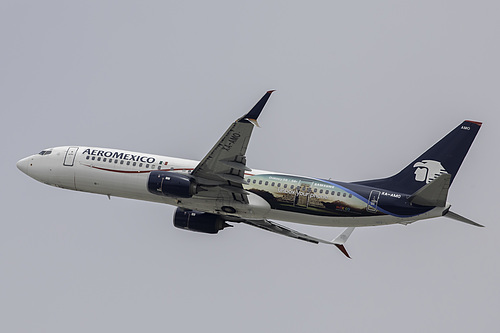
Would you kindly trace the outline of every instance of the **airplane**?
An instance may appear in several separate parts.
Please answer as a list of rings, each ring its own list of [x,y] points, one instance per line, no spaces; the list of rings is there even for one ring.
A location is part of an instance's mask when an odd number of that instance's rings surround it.
[[[450,210],[451,204],[447,202],[448,191],[464,159],[482,124],[476,121],[464,121],[438,142],[395,175],[385,178],[353,182],[342,182],[325,179],[252,169],[247,166],[247,148],[254,127],[260,127],[257,120],[273,91],[269,90],[250,111],[233,122],[204,158],[198,161],[116,149],[81,146],[64,146],[45,149],[39,153],[19,160],[16,165],[22,172],[40,182],[60,188],[106,195],[161,203],[177,206],[173,219],[174,227],[204,233],[215,234],[235,223],[243,223],[286,236],[313,243],[334,244],[346,257],[351,258],[344,245],[355,227],[401,224],[405,225],[421,220],[443,216],[479,227],[483,226]],[[346,228],[339,236],[330,241],[311,236],[272,221],[277,220],[302,224]]]

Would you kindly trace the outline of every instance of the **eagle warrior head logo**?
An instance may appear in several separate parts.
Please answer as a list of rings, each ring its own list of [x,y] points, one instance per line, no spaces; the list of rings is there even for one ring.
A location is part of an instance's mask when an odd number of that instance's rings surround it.
[[[421,182],[425,182],[427,184],[441,175],[448,173],[444,168],[440,162],[432,160],[423,160],[414,164],[413,167],[416,168],[415,172],[415,180]]]

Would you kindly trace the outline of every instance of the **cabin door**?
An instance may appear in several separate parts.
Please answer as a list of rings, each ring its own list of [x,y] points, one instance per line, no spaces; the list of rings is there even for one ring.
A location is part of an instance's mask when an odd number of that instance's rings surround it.
[[[69,147],[66,153],[63,164],[65,166],[73,166],[77,151],[78,151],[78,147]]]
[[[376,190],[372,190],[367,204],[366,210],[373,213],[377,212],[378,203],[381,192]]]

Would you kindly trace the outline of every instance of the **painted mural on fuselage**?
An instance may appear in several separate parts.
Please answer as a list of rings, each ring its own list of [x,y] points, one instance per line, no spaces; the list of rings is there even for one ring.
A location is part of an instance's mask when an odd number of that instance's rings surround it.
[[[408,202],[409,195],[372,188],[352,183],[344,183],[321,179],[279,174],[260,174],[247,177],[244,186],[246,190],[258,195],[267,201],[273,209],[323,216],[344,217],[389,215],[400,217],[413,216],[428,211],[430,207],[417,207]]]
[[[377,208],[371,212],[367,210],[367,200],[355,193],[343,187],[336,184],[318,179],[279,174],[261,174],[248,177],[246,185],[244,184],[245,189],[260,196],[268,202],[273,209],[304,213],[322,216],[358,216],[382,214]]]

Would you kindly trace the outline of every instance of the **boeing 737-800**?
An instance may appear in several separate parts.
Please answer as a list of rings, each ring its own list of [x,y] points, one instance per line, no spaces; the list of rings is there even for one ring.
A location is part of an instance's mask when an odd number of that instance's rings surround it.
[[[380,179],[347,183],[324,179],[251,169],[247,165],[246,153],[253,127],[258,125],[257,120],[272,92],[268,91],[251,110],[232,124],[203,159],[199,161],[112,149],[81,146],[67,146],[45,149],[38,154],[27,157],[17,162],[17,167],[27,175],[43,183],[61,188],[113,196],[170,204],[178,207],[173,218],[174,226],[188,230],[214,234],[234,223],[244,223],[287,236],[310,242],[336,245],[345,255],[349,256],[343,245],[355,227],[397,224],[407,224],[420,220],[444,216],[476,226],[482,226],[449,210],[451,206],[447,201],[448,191],[481,125],[480,121],[465,121],[394,176]],[[331,241],[319,239],[278,224],[272,219],[304,224],[335,227],[348,227],[338,237]]]

